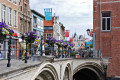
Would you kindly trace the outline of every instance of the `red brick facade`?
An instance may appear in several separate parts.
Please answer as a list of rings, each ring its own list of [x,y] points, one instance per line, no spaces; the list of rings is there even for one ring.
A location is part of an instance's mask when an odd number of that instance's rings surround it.
[[[53,29],[51,30],[45,30],[44,28],[44,42],[46,42],[47,36],[47,34],[51,34],[53,38]],[[53,16],[51,21],[48,21],[44,20],[44,26],[52,26],[53,28],[54,20],[53,22],[54,18]]]
[[[96,38],[95,43],[97,45],[95,45],[96,50],[100,50],[102,55],[102,57],[107,57],[107,58],[109,57],[110,58],[109,61],[107,73],[108,77],[116,76],[120,76],[120,57],[119,59],[120,55],[120,42],[119,44],[120,40],[120,13],[119,15],[120,9],[120,0],[93,0],[93,26],[96,37],[95,40]],[[109,31],[101,31],[102,21],[101,16],[102,18],[102,12],[105,11],[109,11],[111,15],[111,21],[110,26],[111,24],[111,30]]]
[[[53,37],[53,30],[44,30],[44,42],[46,42],[47,36],[47,34],[51,34]]]

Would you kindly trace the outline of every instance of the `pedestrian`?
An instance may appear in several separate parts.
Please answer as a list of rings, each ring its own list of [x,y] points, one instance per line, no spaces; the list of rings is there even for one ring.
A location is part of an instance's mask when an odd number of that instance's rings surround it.
[[[22,40],[21,47],[22,56],[22,60],[26,59],[25,58],[25,56],[26,50],[25,52],[26,48],[26,44],[24,40]]]

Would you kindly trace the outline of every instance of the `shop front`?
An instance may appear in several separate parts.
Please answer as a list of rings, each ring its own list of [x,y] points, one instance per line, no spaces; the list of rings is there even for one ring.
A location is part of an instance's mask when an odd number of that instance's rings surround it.
[[[6,36],[6,39],[4,40],[0,40],[0,59],[7,59],[8,51],[8,45],[9,47],[8,43],[9,39],[10,36]],[[12,35],[11,46],[11,59],[16,59],[17,57],[16,53],[17,54],[18,53],[17,48],[18,45],[17,44],[18,38],[17,38],[13,36]]]

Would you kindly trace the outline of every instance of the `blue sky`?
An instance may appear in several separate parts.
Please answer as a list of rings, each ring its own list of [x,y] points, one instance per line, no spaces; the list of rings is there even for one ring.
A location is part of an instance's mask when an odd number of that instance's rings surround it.
[[[30,5],[31,9],[33,9],[39,12],[44,15],[44,8],[52,8],[53,10],[53,15],[55,12],[56,16],[59,16],[59,21],[64,25],[66,30],[70,30],[70,35],[73,36],[71,35],[75,33],[75,32],[79,35],[84,35],[84,33],[87,38],[88,36],[86,31],[88,28],[91,29],[93,28],[93,0],[30,0]]]

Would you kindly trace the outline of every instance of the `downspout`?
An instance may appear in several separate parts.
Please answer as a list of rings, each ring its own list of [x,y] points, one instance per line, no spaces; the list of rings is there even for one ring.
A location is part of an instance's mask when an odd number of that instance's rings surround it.
[[[100,32],[99,30],[100,34],[100,58],[102,58],[101,49],[101,28],[102,27],[101,23],[102,25],[101,20],[102,20],[101,17],[101,0],[100,1]]]

